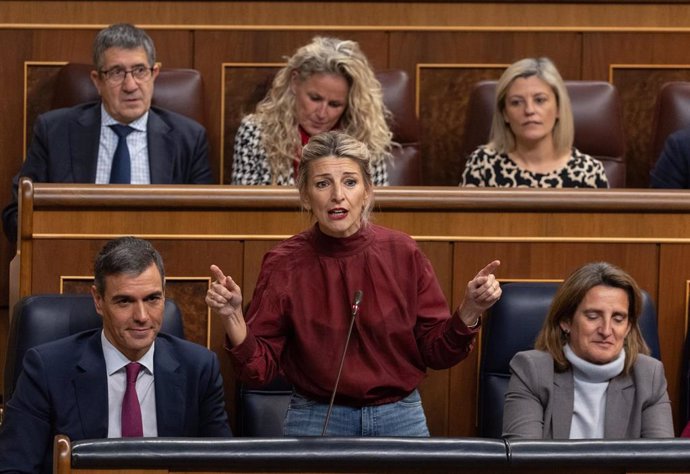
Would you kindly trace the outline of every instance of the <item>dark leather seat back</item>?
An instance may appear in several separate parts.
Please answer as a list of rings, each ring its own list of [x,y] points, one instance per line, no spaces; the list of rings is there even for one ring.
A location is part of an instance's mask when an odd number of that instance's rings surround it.
[[[250,388],[243,384],[239,384],[238,389],[237,426],[236,435],[248,437],[278,437],[283,436],[283,423],[292,393],[292,386],[283,377],[278,377],[268,384],[258,388]]]
[[[22,368],[23,358],[27,350],[38,345],[72,335],[87,330],[102,327],[102,318],[96,311],[91,294],[43,294],[25,297],[15,305],[10,326],[4,374],[4,402],[9,401]],[[166,299],[165,312],[161,331],[183,338],[184,334],[182,314],[172,299]]]
[[[626,172],[625,149],[625,138],[623,130],[620,100],[617,90],[611,83],[600,81],[565,81],[572,107],[575,130],[574,145],[577,149],[598,159],[603,163],[611,187],[625,187]],[[482,81],[476,84],[469,98],[461,159],[464,163],[471,152],[479,146],[488,142],[493,114],[497,81]]]
[[[482,352],[480,361],[478,409],[479,435],[483,437],[499,438],[502,434],[503,405],[510,375],[509,363],[517,352],[533,349],[536,337],[541,328],[560,283],[552,282],[516,282],[502,284],[503,292],[501,298],[489,311],[483,326]],[[639,322],[642,334],[650,348],[653,357],[660,359],[660,354],[656,310],[649,294],[643,290],[643,307]]]
[[[659,92],[656,103],[653,131],[652,144],[652,155],[650,158],[650,170],[654,166],[663,149],[665,142],[669,135],[676,131],[690,126],[690,82],[682,82],[678,81],[663,84]]]
[[[200,73],[192,69],[168,69],[162,68],[155,82],[152,105],[176,112],[193,119],[201,124],[206,125],[204,109],[203,84]],[[68,107],[80,104],[99,100],[99,95],[90,78],[93,66],[88,64],[70,63],[62,67],[56,78],[54,98],[51,107],[55,108]]]
[[[421,185],[421,162],[419,122],[416,116],[414,104],[414,93],[413,86],[406,72],[401,70],[388,70],[375,73],[381,84],[383,92],[383,102],[392,113],[394,122],[390,123],[394,141],[401,145],[393,149],[393,159],[388,168],[389,184],[394,185]]]

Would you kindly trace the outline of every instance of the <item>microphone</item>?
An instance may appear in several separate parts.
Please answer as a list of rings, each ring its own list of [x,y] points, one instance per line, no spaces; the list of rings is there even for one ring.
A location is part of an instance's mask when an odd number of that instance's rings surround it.
[[[335,398],[347,350],[353,329],[355,319],[359,311],[363,295],[363,290],[357,290],[354,295],[353,302],[351,308],[351,319],[344,348],[342,354],[339,368],[329,404],[321,436],[325,436],[327,429]]]

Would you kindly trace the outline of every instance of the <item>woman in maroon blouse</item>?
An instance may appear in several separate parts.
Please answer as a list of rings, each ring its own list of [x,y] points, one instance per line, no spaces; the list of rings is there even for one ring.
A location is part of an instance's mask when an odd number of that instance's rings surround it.
[[[239,379],[251,384],[264,384],[282,372],[295,388],[285,421],[284,434],[291,436],[321,435],[325,420],[329,416],[327,435],[346,436],[429,436],[417,387],[425,375],[426,368],[447,369],[466,357],[473,346],[482,313],[497,301],[502,291],[493,273],[501,263],[493,260],[468,283],[461,305],[451,314],[430,262],[408,235],[367,222],[373,199],[369,152],[364,144],[340,132],[328,132],[313,137],[303,151],[297,181],[303,206],[317,218],[315,226],[285,241],[266,254],[245,324],[240,287],[214,264],[211,268],[214,279],[206,297],[207,305],[222,319],[229,341],[228,351]],[[345,348],[344,363],[332,413],[328,413],[328,407]],[[352,304],[355,294],[360,295],[359,305]],[[351,339],[345,346],[352,321]]]

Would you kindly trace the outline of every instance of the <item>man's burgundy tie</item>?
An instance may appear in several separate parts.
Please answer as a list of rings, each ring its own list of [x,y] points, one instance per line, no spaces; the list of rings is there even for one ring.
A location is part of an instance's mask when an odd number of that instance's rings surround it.
[[[121,421],[121,427],[122,437],[139,437],[143,436],[142,419],[140,406],[136,390],[136,382],[141,367],[140,363],[132,362],[126,366],[127,380],[126,388],[122,404]]]

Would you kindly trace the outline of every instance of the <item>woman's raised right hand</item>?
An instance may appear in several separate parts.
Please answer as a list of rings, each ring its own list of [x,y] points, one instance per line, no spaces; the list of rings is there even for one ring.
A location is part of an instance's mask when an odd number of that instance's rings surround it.
[[[241,289],[230,276],[226,276],[219,267],[215,265],[211,265],[210,269],[213,279],[205,299],[206,303],[213,312],[221,317],[226,333],[232,345],[236,346],[240,344],[245,340],[247,332],[246,324],[243,316],[242,303],[242,296]]]

